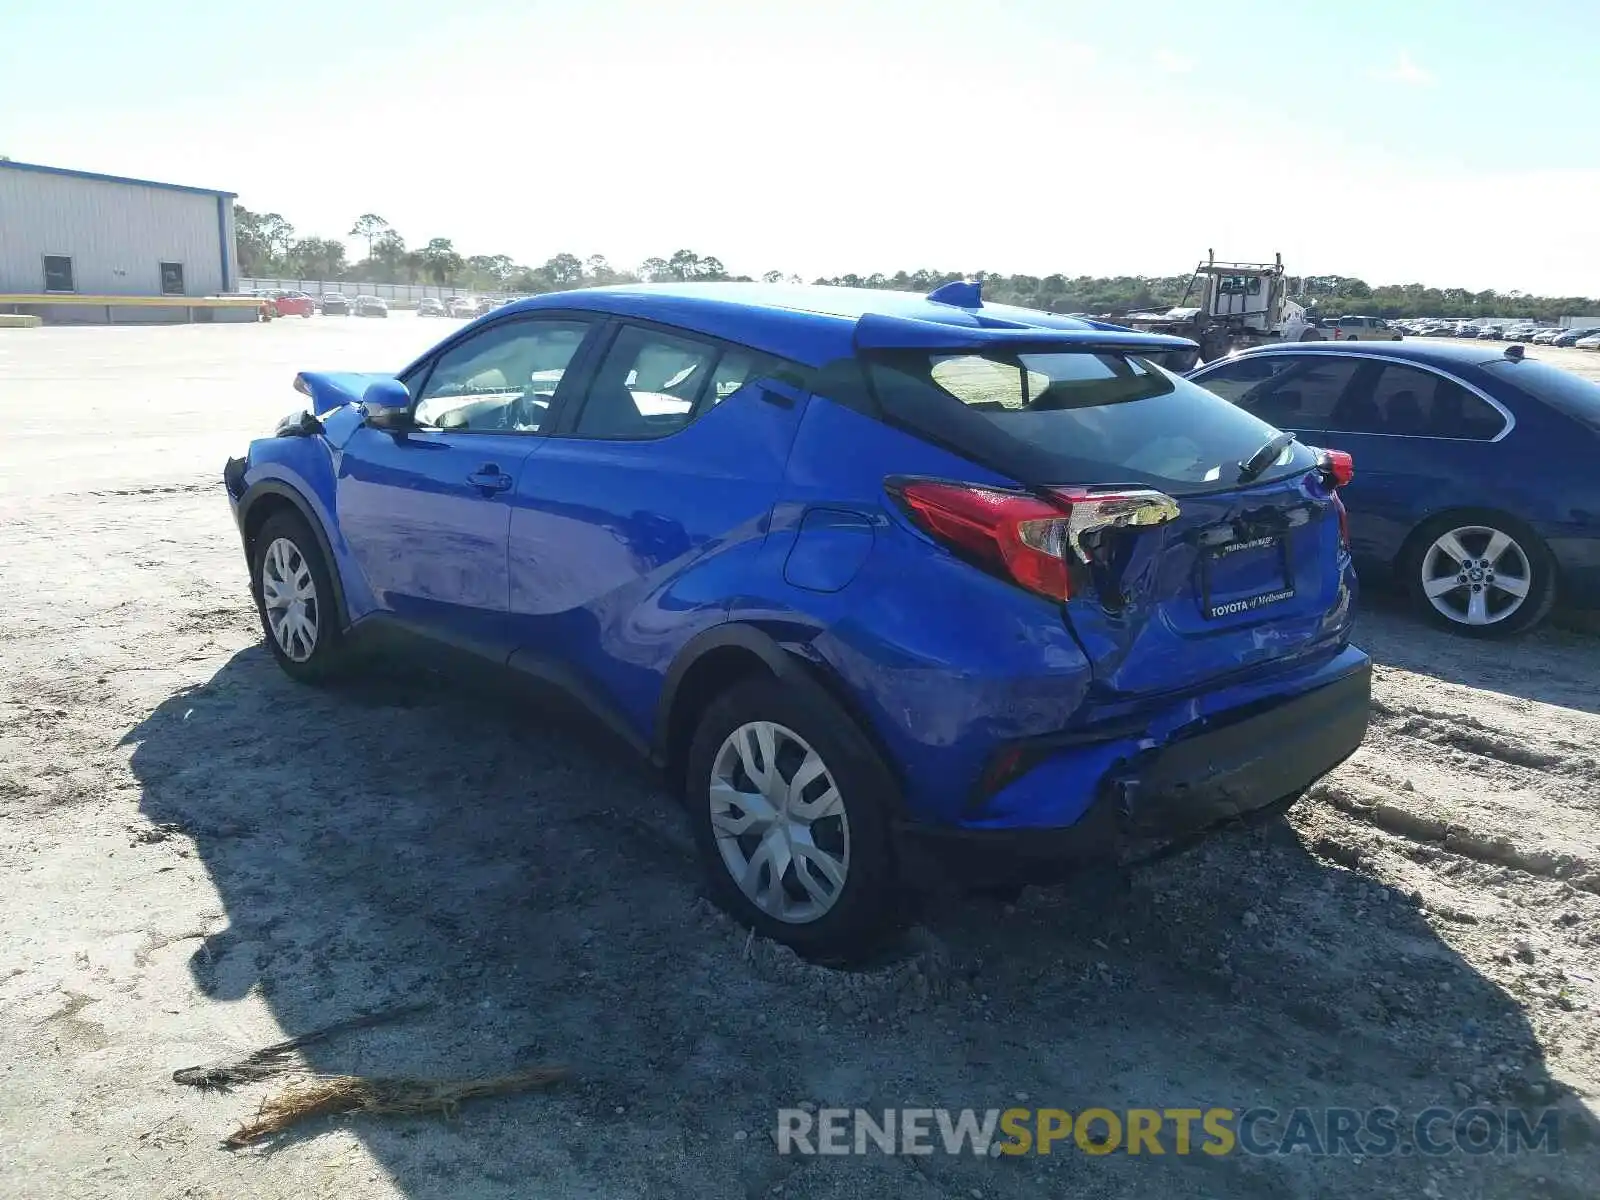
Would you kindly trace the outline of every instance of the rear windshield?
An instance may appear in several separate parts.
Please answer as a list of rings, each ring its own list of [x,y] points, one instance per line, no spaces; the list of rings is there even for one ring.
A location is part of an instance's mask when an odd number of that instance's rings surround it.
[[[1529,358],[1518,362],[1501,359],[1484,364],[1483,369],[1537,399],[1595,429],[1600,429],[1600,384],[1540,361]]]
[[[955,449],[971,443],[988,451],[980,457],[1027,483],[1102,485],[1132,483],[1190,492],[1237,485],[1241,465],[1280,432],[1240,408],[1143,358],[1111,350],[1012,354],[895,354],[873,359],[870,369],[878,399],[890,417],[932,433]],[[1314,457],[1308,449],[1291,444],[1256,480],[1280,478],[1314,466]]]

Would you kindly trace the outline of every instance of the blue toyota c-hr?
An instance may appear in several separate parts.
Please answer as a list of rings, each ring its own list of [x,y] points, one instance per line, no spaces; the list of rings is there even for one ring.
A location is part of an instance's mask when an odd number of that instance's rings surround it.
[[[928,296],[846,289],[709,284],[610,288],[547,295],[501,309],[458,331],[398,374],[302,373],[295,385],[313,404],[224,470],[269,648],[293,678],[323,680],[350,664],[359,634],[400,630],[566,688],[662,769],[686,802],[715,897],[756,930],[812,953],[845,957],[868,951],[894,924],[905,884],[956,877],[987,885],[1050,877],[1078,863],[1128,859],[1220,824],[1280,810],[1359,745],[1367,725],[1371,664],[1349,641],[1355,588],[1339,488],[1352,474],[1348,456],[1307,447],[1173,372],[1193,362],[1193,343],[983,302],[975,284],[952,284]]]

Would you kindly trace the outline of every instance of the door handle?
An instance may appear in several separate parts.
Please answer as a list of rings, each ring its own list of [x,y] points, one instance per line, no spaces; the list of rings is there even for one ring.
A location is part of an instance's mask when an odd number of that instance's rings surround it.
[[[497,464],[487,463],[466,477],[468,483],[489,494],[507,491],[513,486],[513,479],[501,471]]]

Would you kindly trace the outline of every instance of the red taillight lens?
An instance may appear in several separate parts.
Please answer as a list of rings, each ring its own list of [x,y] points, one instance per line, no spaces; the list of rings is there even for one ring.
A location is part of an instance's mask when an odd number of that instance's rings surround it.
[[[1347,485],[1353,480],[1353,458],[1349,453],[1336,450],[1323,450],[1320,455],[1324,475],[1330,486],[1336,489]]]
[[[1088,564],[1091,554],[1082,539],[1109,528],[1156,525],[1178,516],[1178,503],[1160,492],[1137,490],[1099,493],[1075,488],[1053,488],[1048,499],[1032,494],[933,480],[889,479],[886,486],[923,530],[979,565],[1003,575],[1032,592],[1065,602],[1073,594],[1072,563]]]
[[[1072,593],[1064,554],[1066,514],[1060,507],[1032,495],[942,482],[912,480],[887,484],[922,529],[983,567],[1002,573],[1029,590],[1063,601]]]

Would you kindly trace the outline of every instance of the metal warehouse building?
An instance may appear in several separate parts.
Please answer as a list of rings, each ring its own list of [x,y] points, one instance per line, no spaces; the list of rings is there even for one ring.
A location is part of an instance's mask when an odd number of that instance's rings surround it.
[[[214,299],[238,286],[232,192],[0,160],[0,311],[38,314],[50,323],[256,319],[252,301]]]

